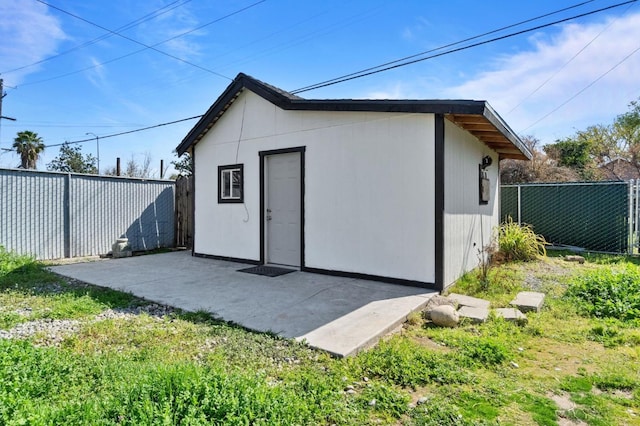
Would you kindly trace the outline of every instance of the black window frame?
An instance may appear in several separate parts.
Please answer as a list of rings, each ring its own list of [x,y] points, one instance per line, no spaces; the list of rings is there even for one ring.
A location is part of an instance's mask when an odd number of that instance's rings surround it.
[[[244,168],[243,164],[234,164],[230,165],[218,166],[218,204],[237,203],[244,203]],[[240,197],[223,198],[223,182],[222,175],[223,177],[223,172],[229,170],[238,170],[240,177],[239,176],[240,182]]]

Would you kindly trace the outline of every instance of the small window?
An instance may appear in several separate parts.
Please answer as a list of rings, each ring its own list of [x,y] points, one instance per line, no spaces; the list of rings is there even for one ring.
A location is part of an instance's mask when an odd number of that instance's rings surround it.
[[[219,182],[218,191],[218,203],[243,203],[243,164],[235,164],[237,165],[218,166],[218,178]]]

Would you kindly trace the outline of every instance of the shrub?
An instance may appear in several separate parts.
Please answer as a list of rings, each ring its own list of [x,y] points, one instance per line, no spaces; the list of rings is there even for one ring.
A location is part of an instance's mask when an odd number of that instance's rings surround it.
[[[499,258],[507,262],[514,261],[527,261],[534,260],[540,255],[545,256],[546,252],[545,245],[547,244],[543,236],[535,234],[535,233],[530,225],[521,225],[516,223],[509,217],[507,221],[500,226],[498,232],[498,254]]]
[[[619,269],[607,268],[595,270],[578,277],[571,283],[567,291],[567,296],[574,299],[582,310],[589,315],[601,318],[616,318],[622,320],[632,320],[640,318],[640,270],[632,265]]]

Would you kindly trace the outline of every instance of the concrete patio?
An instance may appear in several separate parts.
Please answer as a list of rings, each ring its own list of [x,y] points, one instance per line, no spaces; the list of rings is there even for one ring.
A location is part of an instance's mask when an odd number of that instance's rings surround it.
[[[55,273],[92,284],[124,291],[149,300],[190,311],[204,310],[223,320],[233,322],[252,330],[274,332],[281,336],[305,341],[311,346],[338,356],[349,356],[376,343],[381,337],[399,326],[411,312],[421,309],[435,292],[430,290],[371,281],[314,274],[299,271],[272,278],[237,271],[252,265],[193,257],[190,252],[183,251],[119,259],[112,259],[50,267]]]

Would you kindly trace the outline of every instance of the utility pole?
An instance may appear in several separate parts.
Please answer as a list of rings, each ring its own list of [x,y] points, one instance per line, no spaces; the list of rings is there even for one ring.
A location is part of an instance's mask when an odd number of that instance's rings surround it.
[[[100,161],[99,142],[99,136],[91,132],[87,132],[86,135],[90,135],[94,136],[96,140],[97,152],[97,166],[98,176],[100,173]]]
[[[0,119],[5,119],[13,121],[16,121],[16,119],[11,117],[7,117],[2,115],[2,101],[6,94],[4,91],[3,86],[3,79],[0,79]]]
[[[7,95],[4,91],[3,84],[3,79],[0,78],[0,137],[1,135],[1,127],[2,119],[8,119],[6,120],[16,121],[16,119],[11,117],[7,117],[2,115],[2,106],[3,98]],[[6,148],[2,148],[2,151],[6,151],[8,152],[12,150]],[[0,141],[1,143],[1,138]]]

